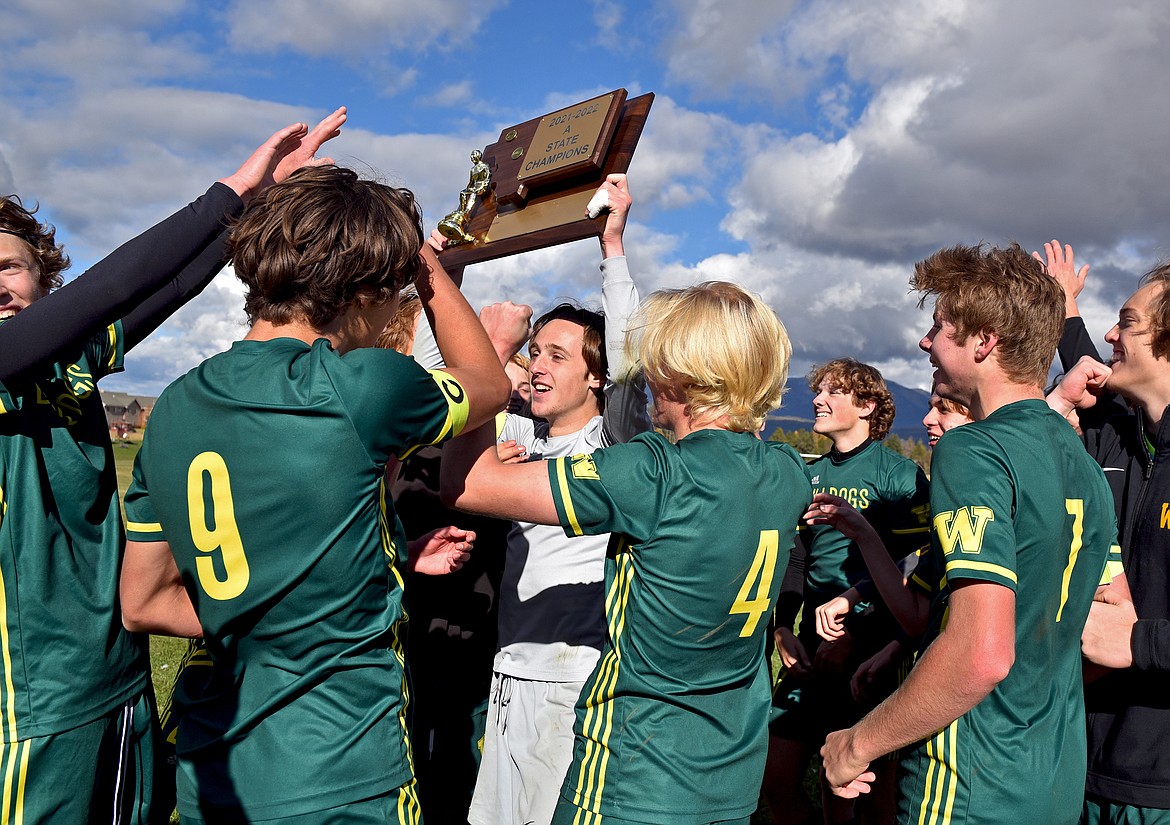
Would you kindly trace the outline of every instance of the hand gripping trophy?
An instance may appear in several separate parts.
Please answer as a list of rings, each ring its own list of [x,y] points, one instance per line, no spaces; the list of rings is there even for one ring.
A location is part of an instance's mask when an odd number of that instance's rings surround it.
[[[441,220],[438,225],[439,232],[449,240],[451,245],[476,242],[476,238],[466,231],[467,225],[471,218],[471,214],[478,199],[489,191],[491,183],[489,165],[482,160],[482,153],[478,150],[473,150],[470,155],[472,166],[467,186],[459,194],[459,207]]]

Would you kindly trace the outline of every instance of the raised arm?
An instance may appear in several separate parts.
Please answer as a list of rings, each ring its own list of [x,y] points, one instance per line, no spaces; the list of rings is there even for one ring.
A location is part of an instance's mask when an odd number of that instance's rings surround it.
[[[1077,298],[1083,289],[1090,266],[1086,264],[1077,269],[1073,247],[1069,244],[1062,245],[1057,239],[1044,243],[1044,256],[1037,251],[1032,252],[1033,257],[1045,265],[1047,273],[1062,287],[1065,295],[1066,318],[1079,317],[1080,313],[1077,303]]]
[[[605,345],[610,382],[604,390],[606,399],[603,417],[608,443],[622,443],[652,428],[645,381],[640,371],[634,371],[626,352],[626,335],[640,303],[640,294],[628,268],[624,247],[624,231],[632,201],[626,176],[622,174],[611,174],[598,190],[605,192],[608,199],[608,211],[605,227],[600,238],[602,254],[602,304],[605,321]]]
[[[215,245],[228,220],[242,210],[244,201],[307,163],[319,163],[313,156],[320,144],[337,132],[344,119],[344,109],[337,110],[310,133],[303,124],[293,124],[277,132],[251,154],[238,171],[213,185],[206,194],[119,248],[71,283],[35,302],[0,328],[0,381],[7,381],[42,363],[58,360],[100,329],[131,314],[139,304],[162,290],[163,295],[142,314],[129,318],[128,345],[138,343],[184,301],[197,294],[222,266],[222,252]]]
[[[301,125],[287,138],[276,142],[279,131],[253,153],[234,175],[220,181],[233,190],[244,204],[274,183],[282,181],[299,168],[332,162],[332,158],[317,158],[316,153],[325,142],[339,135],[346,118],[346,109],[341,106],[305,134]],[[203,291],[224,265],[225,228],[174,278],[124,317],[123,322],[127,350],[134,347],[152,333],[176,311]]]
[[[474,311],[443,269],[430,245],[425,242],[419,252],[427,268],[416,285],[423,307],[446,366],[445,371],[453,376],[468,392],[468,428],[474,428],[490,420],[506,406],[510,393],[510,384],[494,348]]]

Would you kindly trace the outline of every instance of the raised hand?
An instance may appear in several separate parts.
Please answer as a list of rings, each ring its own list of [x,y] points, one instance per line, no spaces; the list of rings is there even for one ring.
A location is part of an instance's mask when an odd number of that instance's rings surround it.
[[[1072,245],[1066,244],[1062,246],[1058,240],[1054,239],[1044,245],[1045,253],[1042,257],[1037,250],[1032,253],[1035,259],[1045,264],[1048,273],[1064,289],[1066,304],[1066,317],[1080,316],[1076,300],[1083,288],[1090,266],[1086,264],[1077,269]]]
[[[236,172],[219,181],[232,188],[245,203],[275,183],[285,179],[294,171],[304,166],[319,165],[333,162],[331,158],[316,158],[315,153],[323,143],[340,133],[340,128],[346,118],[346,107],[340,107],[320,122],[311,132],[304,123],[291,124],[273,134],[246,159]]]
[[[608,200],[608,213],[600,241],[604,258],[624,255],[623,237],[628,215],[632,202],[626,175],[618,173],[608,175],[597,191],[606,193]]]
[[[515,353],[528,341],[531,327],[532,307],[522,304],[514,304],[510,300],[485,306],[479,313],[479,319],[502,362],[506,362]]]

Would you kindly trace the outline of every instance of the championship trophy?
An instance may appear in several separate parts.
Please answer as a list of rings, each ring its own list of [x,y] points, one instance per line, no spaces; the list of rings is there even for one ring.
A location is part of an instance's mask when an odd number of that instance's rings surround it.
[[[609,173],[626,173],[655,95],[649,93],[627,100],[626,89],[620,89],[504,129],[495,143],[471,153],[472,166],[466,188],[460,191],[458,206],[439,222],[439,230],[450,242],[438,259],[448,269],[599,235],[604,229],[603,206],[589,201]]]

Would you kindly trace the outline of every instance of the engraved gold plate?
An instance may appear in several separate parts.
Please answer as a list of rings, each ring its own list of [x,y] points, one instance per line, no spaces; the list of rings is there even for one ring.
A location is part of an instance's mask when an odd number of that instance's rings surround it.
[[[519,147],[513,151],[511,156],[514,161],[519,158],[523,155],[524,151],[523,147]]]
[[[516,139],[518,133],[516,129],[511,129],[505,134],[504,139],[506,142],[510,142]]]
[[[527,160],[523,163],[517,176],[520,180],[562,169],[589,160],[596,150],[599,138],[614,97],[613,92],[544,116],[541,120],[530,144]]]
[[[496,241],[519,236],[585,219],[585,208],[594,193],[590,190],[581,192],[555,200],[529,205],[526,209],[496,215],[486,235],[485,241]]]

